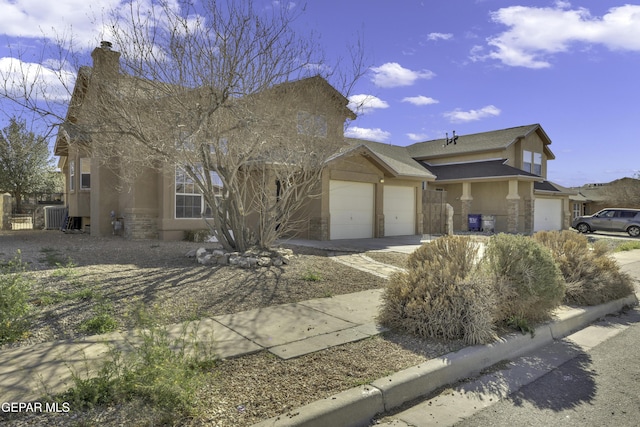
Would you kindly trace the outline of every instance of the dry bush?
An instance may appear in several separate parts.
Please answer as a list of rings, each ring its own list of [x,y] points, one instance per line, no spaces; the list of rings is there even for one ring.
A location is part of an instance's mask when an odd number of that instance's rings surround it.
[[[565,293],[565,285],[558,267],[555,263],[549,250],[531,238],[519,235],[497,234],[490,239],[486,249],[483,263],[486,274],[492,278],[498,298],[496,313],[496,321],[501,322],[518,322],[529,323],[549,318],[550,311],[562,303]]]
[[[493,319],[494,298],[490,284],[476,273],[477,269],[475,263],[478,253],[478,245],[468,238],[457,236],[448,236],[423,245],[410,256],[408,263],[408,272],[392,276],[389,284],[385,290],[379,319],[382,324],[392,328],[404,330],[422,337],[449,340],[461,339],[468,344],[478,344],[492,342],[495,338]]]
[[[591,247],[586,237],[577,233],[566,231],[553,231],[551,232],[539,232],[534,235],[534,239],[550,249],[562,273],[567,285],[565,300],[567,304],[586,305],[595,305],[625,297],[633,292],[632,280],[629,275],[620,271],[620,267],[608,254],[606,242],[598,241]]]

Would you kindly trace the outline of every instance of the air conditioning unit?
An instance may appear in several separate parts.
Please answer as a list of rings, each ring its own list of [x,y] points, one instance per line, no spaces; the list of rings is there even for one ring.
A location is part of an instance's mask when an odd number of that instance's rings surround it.
[[[60,229],[63,225],[63,224],[67,209],[66,207],[54,206],[45,206],[44,209],[45,229],[50,230],[56,229]]]

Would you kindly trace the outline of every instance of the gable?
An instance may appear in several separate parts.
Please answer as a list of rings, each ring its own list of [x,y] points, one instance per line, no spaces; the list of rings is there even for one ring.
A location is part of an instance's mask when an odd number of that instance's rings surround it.
[[[535,134],[542,142],[548,159],[556,158],[547,146],[552,142],[539,124],[533,124],[505,129],[466,135],[458,135],[456,142],[447,144],[446,138],[416,143],[407,147],[409,155],[418,160],[445,158],[456,158],[461,160],[478,160],[483,157],[493,156],[495,159],[497,153],[499,157],[510,157],[499,153],[504,152],[519,141],[527,138]]]

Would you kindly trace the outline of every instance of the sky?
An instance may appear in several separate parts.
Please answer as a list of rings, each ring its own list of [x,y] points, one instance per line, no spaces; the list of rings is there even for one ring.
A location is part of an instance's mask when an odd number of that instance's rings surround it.
[[[296,24],[303,31],[313,30],[328,56],[344,55],[347,44],[362,40],[368,70],[347,95],[359,114],[346,131],[347,136],[404,146],[421,141],[444,138],[446,133],[462,135],[539,123],[553,142],[550,148],[557,158],[548,163],[548,179],[567,187],[612,180],[640,173],[640,2],[618,0],[549,1],[519,0],[327,0],[289,1],[255,0],[269,7],[290,7],[301,12]],[[39,0],[0,0],[0,74],[14,60],[17,51],[36,53],[42,37],[52,40],[72,33],[75,40],[90,40],[86,48],[88,53],[105,32],[91,17],[122,6],[121,0],[58,0],[54,2]],[[50,58],[40,58],[32,61],[53,68]]]

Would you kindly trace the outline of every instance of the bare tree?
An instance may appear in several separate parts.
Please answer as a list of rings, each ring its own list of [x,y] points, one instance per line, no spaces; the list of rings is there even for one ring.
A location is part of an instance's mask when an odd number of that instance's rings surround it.
[[[177,174],[184,185],[194,185],[209,207],[204,214],[214,236],[228,249],[243,250],[253,246],[269,247],[278,237],[295,229],[308,199],[319,196],[321,175],[327,159],[344,145],[342,133],[347,118],[355,118],[340,90],[353,88],[353,81],[363,73],[361,45],[350,51],[350,70],[328,66],[312,34],[301,36],[292,25],[303,10],[287,7],[259,8],[250,1],[229,1],[206,0],[196,5],[186,1],[145,4],[131,1],[118,15],[110,17],[109,37],[120,52],[110,51],[110,43],[103,43],[104,56],[94,56],[94,69],[79,69],[71,103],[62,130],[75,138],[90,142],[92,157],[97,157],[119,175],[124,186],[135,181],[139,174],[152,169]],[[21,105],[35,109],[43,107],[25,101]],[[327,80],[340,83],[337,91],[327,84]]]

